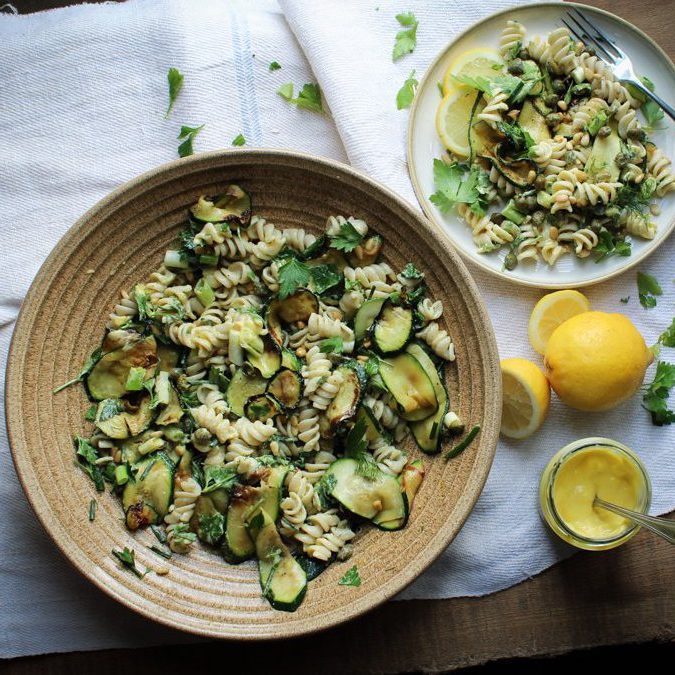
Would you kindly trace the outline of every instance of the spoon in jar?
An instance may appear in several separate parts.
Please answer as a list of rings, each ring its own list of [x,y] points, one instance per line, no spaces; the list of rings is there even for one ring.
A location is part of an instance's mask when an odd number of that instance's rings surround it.
[[[628,509],[606,501],[596,496],[594,500],[593,505],[610,511],[622,516],[660,536],[672,544],[675,544],[675,521],[662,517],[651,516]]]

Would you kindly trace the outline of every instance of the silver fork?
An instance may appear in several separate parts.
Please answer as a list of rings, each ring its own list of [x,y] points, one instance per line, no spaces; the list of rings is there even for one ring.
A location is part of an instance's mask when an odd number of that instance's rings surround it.
[[[625,52],[596,26],[592,24],[577,8],[567,12],[567,16],[574,25],[570,25],[565,19],[561,20],[576,38],[594,48],[597,55],[611,66],[616,79],[623,83],[629,83],[648,97],[655,101],[671,118],[675,120],[675,109],[660,97],[648,89],[635,74],[631,61]]]

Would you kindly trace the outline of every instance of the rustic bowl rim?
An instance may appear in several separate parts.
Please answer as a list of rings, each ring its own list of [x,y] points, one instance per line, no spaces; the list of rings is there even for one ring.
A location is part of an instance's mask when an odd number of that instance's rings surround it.
[[[257,148],[253,149],[227,149],[205,152],[168,162],[146,171],[124,183],[101,199],[83,214],[64,234],[42,264],[28,290],[19,313],[9,347],[5,387],[5,419],[11,454],[20,484],[39,522],[68,562],[82,575],[110,597],[125,607],[160,624],[196,635],[227,640],[258,641],[292,638],[324,631],[367,613],[406,588],[439,557],[460,531],[482,492],[493,462],[499,435],[502,390],[497,343],[490,319],[476,283],[462,260],[450,243],[427,219],[408,202],[389,188],[353,167],[331,159],[289,149]],[[237,634],[227,635],[197,626],[180,624],[172,618],[156,612],[157,606],[161,607],[161,597],[155,597],[153,603],[139,596],[137,604],[107,585],[94,573],[95,563],[85,556],[82,563],[64,547],[53,531],[49,511],[43,507],[48,503],[46,496],[34,493],[25,480],[24,469],[32,465],[18,434],[20,403],[12,400],[11,391],[14,383],[22,378],[19,366],[25,322],[33,306],[42,300],[37,288],[44,276],[93,218],[103,212],[114,213],[117,206],[116,202],[128,194],[138,195],[138,190],[155,179],[169,180],[176,177],[175,172],[191,165],[196,171],[201,163],[204,171],[213,168],[213,161],[237,156],[244,164],[248,158],[266,158],[276,162],[286,160],[310,164],[309,171],[319,166],[350,177],[358,183],[366,184],[404,212],[406,217],[428,232],[430,238],[437,241],[471,294],[478,320],[475,325],[481,328],[491,367],[486,369],[486,391],[493,405],[486,405],[486,425],[481,428],[479,452],[471,477],[455,508],[459,516],[456,525],[448,524],[439,530],[433,542],[411,560],[407,568],[396,581],[386,580],[332,620],[325,621],[309,618],[300,630],[276,629],[275,635]],[[227,169],[232,170],[234,165],[226,163]],[[10,419],[16,419],[16,429]]]

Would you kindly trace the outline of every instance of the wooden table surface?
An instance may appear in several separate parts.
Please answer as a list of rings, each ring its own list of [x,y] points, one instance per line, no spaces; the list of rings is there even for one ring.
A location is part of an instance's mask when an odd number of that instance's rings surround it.
[[[183,646],[178,649],[125,650],[39,657],[4,664],[3,670],[18,675],[48,672],[95,672],[99,675],[123,672],[164,672],[220,662],[224,668],[241,660],[275,672],[319,670],[323,673],[445,671],[501,658],[556,654],[589,647],[651,641],[675,641],[675,568],[670,545],[644,532],[619,549],[601,553],[579,553],[530,580],[488,597],[443,600],[390,602],[359,619],[316,636],[260,645],[225,643]],[[589,4],[612,11],[644,30],[674,59],[675,53],[675,0],[649,0],[643,3],[632,0],[586,0]],[[14,3],[22,13],[71,4],[75,0],[19,0]]]

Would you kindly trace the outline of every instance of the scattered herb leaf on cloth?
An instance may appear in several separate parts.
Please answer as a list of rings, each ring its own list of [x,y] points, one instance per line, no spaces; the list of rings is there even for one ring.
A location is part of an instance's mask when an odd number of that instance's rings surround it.
[[[171,67],[167,74],[167,78],[169,86],[169,102],[167,110],[165,114],[165,120],[169,116],[173,108],[175,102],[182,88],[184,81],[184,77],[178,69]]]
[[[419,83],[417,79],[415,79],[415,70],[413,70],[405,81],[402,87],[398,92],[396,97],[397,109],[401,110],[409,107],[414,99],[415,91]]]
[[[396,35],[392,56],[393,61],[396,61],[405,55],[413,52],[416,46],[416,33],[418,25],[418,21],[412,12],[407,12],[396,15],[396,20],[404,29],[399,31]]]
[[[232,142],[232,146],[238,147],[242,146],[246,144],[246,140],[244,136],[240,133],[234,138]]]
[[[653,424],[659,426],[672,424],[675,420],[675,412],[668,408],[667,403],[670,391],[675,384],[675,365],[662,361],[658,361],[653,381],[645,387],[645,391],[643,397],[643,407],[650,412]]]
[[[196,136],[203,128],[204,124],[197,127],[192,127],[183,125],[178,136],[178,139],[183,141],[178,148],[178,153],[181,158],[189,156],[193,154],[193,141]]]
[[[269,72],[273,72],[282,68],[282,66],[276,61],[272,61],[269,65]]]
[[[304,84],[301,90],[296,98],[293,97],[294,87],[293,83],[286,83],[277,90],[278,94],[287,101],[296,105],[297,107],[315,112],[324,113],[322,102],[321,90],[319,85],[311,83]]]
[[[640,304],[647,309],[655,307],[657,303],[656,296],[662,295],[662,289],[654,276],[639,271],[637,274],[637,282]]]

